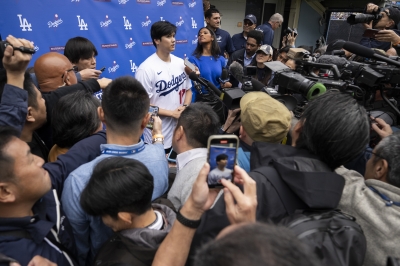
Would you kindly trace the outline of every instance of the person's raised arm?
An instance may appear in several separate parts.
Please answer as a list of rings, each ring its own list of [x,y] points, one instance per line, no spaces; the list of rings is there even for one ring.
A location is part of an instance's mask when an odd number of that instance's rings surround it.
[[[153,261],[153,266],[176,266],[185,265],[190,248],[191,243],[196,230],[196,226],[187,226],[181,223],[178,217],[171,230],[160,246]],[[189,220],[194,224],[199,224],[199,221],[203,213],[211,207],[217,196],[219,191],[214,189],[209,189],[207,183],[207,178],[210,168],[209,164],[206,163],[201,170],[193,186],[192,192],[188,199],[179,212],[177,216],[182,215],[185,219]]]
[[[20,132],[21,132],[25,122],[28,107],[27,100],[28,96],[26,91],[23,89],[24,77],[26,69],[32,57],[32,55],[28,53],[24,53],[14,48],[24,47],[33,49],[33,45],[28,40],[22,39],[18,39],[10,35],[6,39],[9,44],[5,49],[3,60],[2,58],[3,65],[6,71],[7,79],[7,83],[4,88],[0,104],[0,125],[10,126],[15,128]]]

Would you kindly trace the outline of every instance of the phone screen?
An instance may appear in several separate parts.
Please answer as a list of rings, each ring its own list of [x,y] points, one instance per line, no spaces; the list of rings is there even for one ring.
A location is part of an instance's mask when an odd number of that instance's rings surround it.
[[[150,106],[149,108],[149,112],[151,116],[150,117],[149,121],[146,127],[150,129],[153,129],[154,117],[158,115],[159,107],[157,106]]]
[[[166,159],[170,162],[176,163],[177,154],[172,148],[168,156],[168,159]]]
[[[210,165],[210,171],[208,175],[207,181],[209,187],[215,187],[222,186],[221,181],[222,178],[232,181],[232,175],[234,167],[236,163],[236,158],[238,143],[238,138],[220,138],[218,139],[211,139],[209,145],[208,161]]]

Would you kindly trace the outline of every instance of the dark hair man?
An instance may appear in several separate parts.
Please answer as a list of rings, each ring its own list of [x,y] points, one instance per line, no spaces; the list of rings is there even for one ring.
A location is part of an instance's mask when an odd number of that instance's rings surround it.
[[[233,35],[232,38],[233,45],[236,51],[237,50],[238,50],[246,47],[247,35],[248,33],[256,28],[257,24],[257,19],[253,14],[249,14],[247,15],[246,15],[243,21],[243,29],[242,33],[238,33]]]
[[[391,30],[398,35],[400,35],[400,33],[397,28],[397,25],[400,21],[400,10],[396,7],[385,7],[381,9],[380,15],[383,17],[377,21],[375,19],[368,24],[364,24],[364,28],[367,29],[387,30]],[[360,44],[367,47],[380,49],[385,51],[385,52],[391,48],[391,43],[384,39],[380,39],[379,33],[376,35],[377,39],[364,37],[360,39]],[[366,7],[366,13],[375,13],[378,11],[379,7],[373,3],[368,3]],[[393,46],[396,46],[400,43],[393,43]],[[381,34],[385,34],[384,32]]]
[[[151,26],[151,36],[153,43],[157,50],[141,64],[137,70],[135,77],[139,80],[146,90],[150,99],[150,104],[159,107],[159,114],[163,122],[164,148],[168,154],[172,145],[172,136],[177,120],[184,108],[190,104],[192,99],[191,83],[185,71],[185,66],[183,60],[171,54],[175,49],[176,39],[175,41],[176,26],[167,21],[158,21]],[[145,128],[144,135],[144,141],[148,143],[152,141],[151,131]]]
[[[187,107],[182,113],[175,128],[172,143],[173,149],[177,154],[177,174],[170,190],[168,193],[168,198],[177,210],[185,203],[191,192],[193,184],[207,159],[207,143],[209,136],[218,134],[220,126],[219,119],[217,115],[210,106],[202,103],[194,103]]]
[[[283,22],[283,17],[280,13],[275,13],[270,17],[269,21],[264,23],[265,24],[260,25],[255,29],[261,31],[262,31],[264,35],[263,44],[267,44],[271,46],[274,38],[274,31],[279,28],[280,28]]]
[[[228,163],[228,156],[225,154],[220,154],[216,156],[216,163],[217,167],[211,171],[210,171],[208,180],[209,184],[214,184],[218,182],[223,178],[228,179],[231,177],[233,169],[229,169],[226,167]]]
[[[0,252],[19,261],[23,265],[27,265],[36,254],[60,265],[73,265],[77,262],[72,257],[76,257],[72,229],[67,218],[64,214],[58,199],[60,197],[64,181],[68,174],[81,164],[91,160],[99,154],[99,145],[105,141],[105,132],[97,133],[73,146],[68,153],[62,156],[54,163],[43,164],[43,160],[31,153],[26,143],[14,136],[19,135],[26,120],[28,111],[28,92],[23,89],[25,70],[33,55],[15,50],[11,47],[22,47],[33,48],[29,41],[8,36],[6,41],[11,44],[4,51],[3,65],[7,72],[7,84],[5,84],[0,103],[0,126],[14,126],[17,131],[4,127],[0,128],[0,170],[0,194],[0,231],[1,237]],[[59,250],[68,248],[68,252]]]
[[[151,204],[153,189],[153,177],[145,165],[136,160],[118,157],[107,158],[97,164],[89,181],[81,196],[80,201],[82,208],[89,214],[93,216],[101,216],[103,222],[115,232],[113,236],[107,241],[99,251],[94,261],[95,265],[105,265],[108,263],[119,263],[129,265],[150,265],[153,259],[158,247],[170,230],[175,220],[176,215],[172,210],[164,205],[155,204]]]
[[[258,49],[261,45],[263,37],[263,36],[262,32],[254,30],[251,30],[247,35],[247,39],[245,44],[245,48],[235,51],[230,57],[228,63],[228,65],[235,61],[239,62],[242,66],[247,66],[249,65],[254,66],[256,65],[255,54]]]
[[[282,226],[277,226],[269,224],[253,223],[237,225],[236,228],[231,230],[222,236],[223,232],[213,241],[203,246],[196,255],[194,266],[223,266],[227,265],[236,266],[261,265],[268,266],[284,265],[289,266],[313,266],[320,265],[312,253],[307,246],[298,239],[289,229]]]
[[[26,142],[29,146],[31,150],[32,154],[36,155],[43,159],[46,163],[49,152],[49,150],[35,131],[46,123],[47,118],[45,101],[43,98],[41,93],[36,87],[33,83],[30,74],[25,71],[23,87],[28,93],[28,105],[27,114],[23,128],[21,134],[20,139]],[[6,84],[7,84],[7,74],[5,69],[0,69],[0,101]]]
[[[399,233],[398,220],[400,213],[400,132],[397,132],[382,139],[374,149],[372,153],[372,157],[366,162],[366,169],[364,177],[356,171],[349,170],[343,167],[337,169],[336,172],[344,177],[346,182],[338,207],[344,212],[356,217],[357,221],[363,229],[367,242],[367,250],[364,265],[368,266],[373,265],[386,265],[387,257],[390,256],[398,257],[398,252],[397,237]],[[377,126],[391,130],[389,125],[385,123],[382,119],[376,117]]]
[[[161,134],[161,120],[157,117],[154,118],[153,134],[157,137],[153,141],[154,145],[145,145],[140,138],[150,118],[148,112],[149,106],[149,98],[147,93],[138,80],[128,76],[124,76],[116,79],[110,84],[104,92],[101,106],[98,110],[100,119],[107,127],[107,144],[101,145],[102,154],[94,160],[88,163],[83,165],[70,174],[65,183],[62,198],[64,209],[71,221],[78,248],[80,264],[91,263],[100,246],[111,236],[111,230],[104,225],[99,217],[93,217],[88,215],[84,212],[79,204],[79,200],[81,193],[89,179],[95,165],[107,157],[122,156],[127,158],[136,159],[144,163],[154,177],[154,189],[152,198],[153,200],[164,194],[168,187],[168,165],[165,156],[164,149],[162,144],[163,138]]]
[[[286,46],[282,48],[278,51],[278,53],[277,60],[275,61],[279,61],[283,63],[284,65],[289,59],[288,54],[291,47],[287,46]]]
[[[49,161],[52,162],[57,160],[57,156],[61,154],[65,154],[74,144],[102,129],[102,125],[97,110],[100,105],[100,101],[88,92],[79,91],[64,96],[60,99],[53,110],[52,121],[52,129],[54,145],[50,151],[49,157]]]
[[[100,70],[96,70],[96,57],[98,54],[97,50],[92,42],[88,38],[78,36],[73,38],[69,39],[65,45],[64,54],[66,56],[76,69],[75,69],[78,81],[81,80],[86,80],[92,78],[98,79],[102,72]]]
[[[205,13],[205,20],[207,24],[207,27],[215,33],[216,37],[216,39],[220,48],[220,55],[224,56],[227,59],[235,50],[234,46],[233,45],[232,39],[230,35],[227,31],[220,29],[221,20],[220,11],[214,8],[209,8]]]

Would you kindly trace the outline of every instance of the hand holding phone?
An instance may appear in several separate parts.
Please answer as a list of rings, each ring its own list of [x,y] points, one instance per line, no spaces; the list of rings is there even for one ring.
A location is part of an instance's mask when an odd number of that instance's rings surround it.
[[[375,38],[375,35],[381,30],[373,29],[367,29],[363,32],[365,33],[361,36],[365,37],[370,38]]]
[[[149,109],[148,113],[150,114],[150,118],[148,123],[146,127],[147,128],[153,130],[154,121],[154,117],[157,116],[158,116],[159,108],[158,106],[150,106]]]
[[[221,180],[224,179],[232,181],[233,175],[233,169],[236,164],[237,152],[239,141],[238,137],[234,135],[211,135],[208,140],[208,162],[210,165],[210,171],[207,178],[207,183],[210,188],[223,187]]]

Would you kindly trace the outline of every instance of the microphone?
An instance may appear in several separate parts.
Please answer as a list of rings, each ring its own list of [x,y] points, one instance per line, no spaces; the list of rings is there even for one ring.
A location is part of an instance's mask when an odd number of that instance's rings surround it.
[[[229,81],[230,80],[229,77],[229,71],[225,68],[223,68],[222,71],[221,77],[219,78],[219,82],[224,84],[225,83]]]
[[[367,47],[351,42],[345,42],[342,48],[352,53],[368,58],[374,58],[392,65],[399,66],[400,66],[400,62],[394,60],[376,53],[371,49]]]
[[[317,59],[317,63],[338,65],[337,66],[338,68],[342,68],[349,64],[349,61],[342,57],[335,56],[331,55],[322,55]]]
[[[197,91],[200,95],[203,94],[201,87],[201,84],[196,81],[193,81],[194,86]]]
[[[201,84],[205,87],[211,90],[219,97],[221,96],[221,91],[217,88],[216,88],[214,84],[213,84],[209,81],[203,78],[198,77],[196,73],[195,72],[191,72],[189,75],[189,78],[193,81],[195,81]]]
[[[343,56],[345,55],[345,51],[343,50],[333,50],[332,53],[332,55]]]
[[[232,63],[231,64],[229,68],[229,71],[236,80],[243,84],[244,82],[243,77],[244,75],[243,66],[239,63],[235,61]]]

